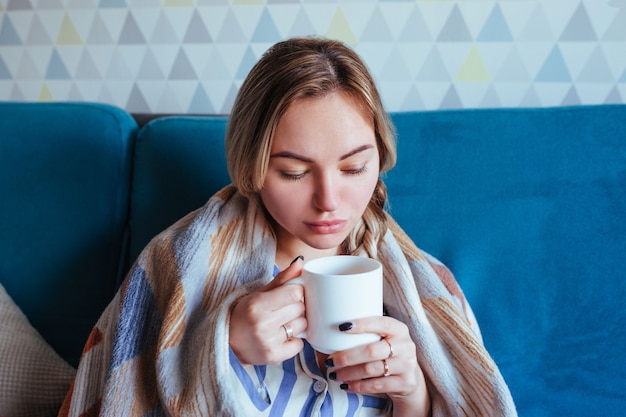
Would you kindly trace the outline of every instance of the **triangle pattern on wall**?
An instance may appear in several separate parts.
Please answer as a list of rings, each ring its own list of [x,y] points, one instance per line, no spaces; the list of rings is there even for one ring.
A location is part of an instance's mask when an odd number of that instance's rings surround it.
[[[22,41],[19,36],[13,24],[6,14],[3,17],[1,26],[0,27],[0,46],[9,46],[22,45]]]
[[[545,42],[546,39],[554,39],[554,35],[548,19],[544,12],[542,5],[538,2],[530,18],[526,22],[518,39],[518,41],[529,42]]]
[[[0,55],[0,79],[10,79],[12,78],[12,74],[9,72],[8,68],[4,62],[4,61]]]
[[[495,78],[495,82],[524,83],[529,83],[530,77],[523,61],[519,54],[519,50],[514,46],[506,57],[505,60]]]
[[[339,40],[345,42],[349,44],[353,44],[357,42],[357,39],[350,25],[342,8],[338,7],[327,29],[324,33],[324,36],[333,39]]]
[[[34,13],[33,19],[30,25],[28,34],[25,40],[25,45],[48,45],[52,44],[52,40],[48,35],[43,26],[38,15]]]
[[[612,83],[615,79],[608,65],[605,54],[600,46],[596,46],[593,52],[580,73],[576,79],[577,82],[606,83]]]
[[[290,28],[288,33],[286,37],[293,37],[304,36],[316,33],[315,29],[307,13],[303,9],[299,9],[299,10],[293,23]]]
[[[119,44],[145,44],[146,41],[131,11],[126,16],[123,27],[117,42]]]
[[[282,38],[277,28],[271,15],[267,9],[264,9],[260,19],[255,29],[251,39],[252,42],[264,42],[273,43],[278,42]]]
[[[67,13],[65,13],[56,39],[56,45],[82,45],[83,41],[74,24],[72,20]]]
[[[33,61],[29,53],[24,53],[19,63],[17,71],[23,79],[28,80],[36,80],[42,78],[42,73]],[[6,75],[9,75],[8,68],[7,69]],[[2,64],[0,61],[0,67]],[[4,71],[0,71],[1,74]],[[0,78],[4,78],[1,76],[0,74]]]
[[[437,42],[472,42],[473,39],[461,12],[457,4],[455,5],[445,24],[437,38]]]
[[[402,30],[398,41],[405,42],[430,42],[433,40],[433,36],[429,31],[423,15],[420,11],[418,7],[414,8],[409,17],[407,22]]]
[[[477,38],[477,41],[486,42],[511,42],[513,39],[505,18],[499,5],[496,3],[487,21],[481,30]]]
[[[216,41],[219,43],[246,43],[247,41],[246,35],[244,33],[240,24],[232,10],[229,10],[223,25],[217,37]]]
[[[62,0],[34,0],[35,2],[33,5],[33,9],[38,10],[46,9],[49,10],[63,10],[64,6]]]
[[[477,47],[472,47],[463,64],[456,75],[455,82],[489,82],[491,78],[484,64],[479,51]]]
[[[127,5],[126,1],[122,0],[100,0],[98,7],[101,8],[123,8],[127,7]]]
[[[186,113],[193,114],[206,114],[206,113],[212,114],[216,113],[216,112],[206,91],[201,84],[198,83],[192,99],[187,109]],[[207,112],[207,108],[209,111]]]
[[[540,71],[534,81],[543,82],[570,82],[571,78],[559,47],[555,46],[547,59],[544,63]]]
[[[185,33],[183,40],[184,43],[193,43],[197,44],[212,43],[212,38],[202,19],[197,11],[195,11]]]
[[[158,19],[155,25],[152,33],[149,37],[150,43],[151,45],[170,44],[178,44],[180,40],[169,19],[165,13],[162,10],[159,14]]]
[[[562,41],[576,41],[580,42],[589,41],[596,41],[597,37],[583,3],[581,2],[575,13],[574,13],[565,29],[562,33],[559,40]]]
[[[60,56],[57,49],[55,49],[52,54],[45,75],[47,79],[55,80],[62,79],[71,79],[71,76]]]
[[[8,0],[7,6],[7,10],[10,11],[31,10],[33,8],[31,3],[30,0]]]
[[[82,54],[79,64],[75,73],[74,79],[81,80],[97,79],[101,79],[102,77],[99,69],[90,55],[89,51],[85,50]]]
[[[414,0],[370,0],[363,2],[334,0],[0,0],[0,80],[3,84],[0,100],[100,100],[135,111],[152,112],[228,113],[243,80],[266,48],[285,37],[316,35],[341,40],[352,46],[363,58],[377,82],[389,111],[448,108],[516,106],[541,106],[624,102],[626,87],[626,3],[617,1],[595,2],[584,0],[523,1],[469,0],[465,2]]]
[[[619,9],[617,15],[613,19],[611,24],[605,33],[602,39],[603,41],[618,42],[622,42],[626,41],[626,25],[623,23],[626,22],[626,6]]]
[[[393,42],[394,38],[388,24],[378,6],[371,15],[367,24],[359,39],[363,42]]]
[[[421,69],[418,75],[418,80],[425,81],[439,81],[444,82],[450,79],[446,66],[437,46],[435,44],[431,49],[425,61],[424,65]]]

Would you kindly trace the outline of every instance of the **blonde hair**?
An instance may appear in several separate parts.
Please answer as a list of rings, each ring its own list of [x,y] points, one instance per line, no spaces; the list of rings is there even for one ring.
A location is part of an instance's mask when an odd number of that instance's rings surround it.
[[[233,183],[241,193],[250,198],[256,198],[263,185],[268,166],[272,142],[277,125],[291,103],[300,98],[319,97],[337,91],[348,94],[355,98],[372,117],[380,160],[380,173],[386,172],[394,166],[396,161],[396,141],[394,128],[384,108],[373,79],[364,63],[352,49],[338,41],[316,38],[294,38],[277,43],[266,52],[252,69],[240,89],[229,117],[225,142],[228,170]],[[387,216],[384,210],[387,197],[384,183],[379,179],[371,200],[360,221],[342,244],[342,251],[347,254],[361,254],[376,258],[378,243],[387,231]]]

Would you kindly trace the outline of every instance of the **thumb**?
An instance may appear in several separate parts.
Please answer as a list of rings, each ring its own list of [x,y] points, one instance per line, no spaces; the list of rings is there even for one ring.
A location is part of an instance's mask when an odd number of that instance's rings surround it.
[[[275,278],[263,287],[262,287],[260,291],[264,292],[272,290],[301,275],[303,266],[303,262],[304,258],[300,255],[292,261],[292,263],[284,270],[277,274]]]

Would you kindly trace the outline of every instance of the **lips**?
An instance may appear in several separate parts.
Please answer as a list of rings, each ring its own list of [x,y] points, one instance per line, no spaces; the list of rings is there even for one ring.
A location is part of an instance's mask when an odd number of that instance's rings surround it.
[[[319,234],[332,234],[337,233],[342,231],[348,222],[345,220],[334,219],[336,220],[328,220],[312,222],[305,222],[306,226],[312,231]]]

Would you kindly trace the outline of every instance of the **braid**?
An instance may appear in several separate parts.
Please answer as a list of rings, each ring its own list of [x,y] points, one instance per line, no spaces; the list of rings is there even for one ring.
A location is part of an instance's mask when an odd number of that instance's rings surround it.
[[[378,245],[382,240],[387,230],[387,215],[384,209],[387,198],[387,194],[386,187],[381,179],[379,179],[370,201],[360,220],[355,226],[353,230],[344,241],[341,246],[342,252],[346,254],[365,256],[375,259],[378,257]]]

